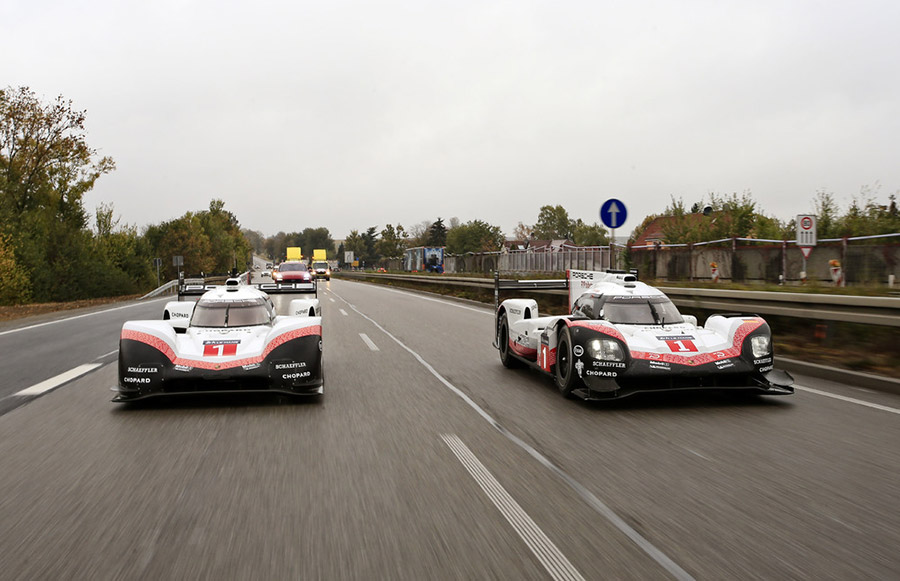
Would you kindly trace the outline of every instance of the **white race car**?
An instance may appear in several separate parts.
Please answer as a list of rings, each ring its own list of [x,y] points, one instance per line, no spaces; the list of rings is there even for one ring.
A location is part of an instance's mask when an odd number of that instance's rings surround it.
[[[113,401],[125,402],[163,395],[232,392],[276,392],[294,395],[319,395],[323,393],[322,340],[321,309],[317,298],[294,299],[290,303],[290,315],[277,316],[271,297],[253,286],[245,286],[237,279],[229,279],[225,285],[209,289],[196,301],[173,301],[166,304],[162,320],[127,321],[123,326],[120,337],[117,394]]]
[[[619,271],[597,272],[571,270],[566,281],[495,281],[495,294],[502,288],[569,288],[570,315],[540,317],[537,302],[531,299],[507,299],[498,306],[495,321],[495,343],[504,367],[526,364],[551,375],[561,393],[592,400],[619,398],[638,392],[686,389],[749,390],[775,395],[793,394],[793,379],[787,372],[775,369],[771,332],[767,322],[757,315],[719,314],[710,316],[704,326],[698,326],[696,317],[681,314],[668,297],[657,289],[638,281],[635,274]]]

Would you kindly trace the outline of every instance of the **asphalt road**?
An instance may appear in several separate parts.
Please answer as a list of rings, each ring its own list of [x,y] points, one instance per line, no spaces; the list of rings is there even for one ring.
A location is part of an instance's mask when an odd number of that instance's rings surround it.
[[[897,579],[900,575],[900,397],[802,377],[794,397],[750,398],[706,393],[642,396],[600,405],[562,399],[548,379],[532,371],[504,369],[491,345],[491,310],[378,286],[335,280],[321,285],[326,383],[323,403],[287,403],[276,397],[195,398],[134,407],[110,404],[115,377],[114,353],[122,320],[161,316],[162,302],[123,308],[0,335],[4,380],[0,406],[0,579],[198,578],[317,579]],[[25,388],[90,362],[100,365],[40,396],[15,395]],[[275,297],[283,309],[290,296]]]

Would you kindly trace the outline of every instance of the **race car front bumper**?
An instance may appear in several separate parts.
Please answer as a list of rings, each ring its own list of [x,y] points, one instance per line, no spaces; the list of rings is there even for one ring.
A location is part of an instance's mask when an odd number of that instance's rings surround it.
[[[688,390],[723,390],[752,391],[769,395],[789,395],[794,393],[792,376],[783,370],[773,369],[761,374],[749,363],[733,360],[733,369],[725,371],[713,364],[697,367],[679,369],[677,365],[672,365],[665,369],[652,369],[644,362],[635,362],[630,369],[619,372],[606,372],[607,376],[585,374],[582,378],[586,388],[572,392],[585,399],[615,399],[642,392],[654,392]]]
[[[294,395],[313,395],[323,393],[324,379],[322,364],[321,335],[308,335],[287,341],[272,350],[265,358],[258,361],[248,360],[242,365],[215,364],[194,366],[181,363],[177,358],[172,359],[156,348],[143,342],[124,338],[120,340],[119,363],[119,381],[113,402],[134,401],[156,396],[219,393],[254,392],[270,392]]]

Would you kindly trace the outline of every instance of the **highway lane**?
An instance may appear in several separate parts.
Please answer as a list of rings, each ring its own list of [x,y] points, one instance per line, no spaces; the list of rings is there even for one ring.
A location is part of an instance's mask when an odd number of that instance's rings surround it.
[[[440,372],[493,414],[501,424],[542,451],[559,466],[622,514],[652,531],[651,540],[690,571],[713,571],[713,576],[808,577],[835,578],[896,576],[900,563],[892,550],[900,540],[900,517],[891,507],[900,506],[900,459],[895,445],[900,439],[900,417],[891,413],[801,391],[787,398],[739,398],[709,394],[645,396],[610,404],[594,405],[562,401],[547,378],[528,370],[510,371],[499,366],[496,351],[490,347],[492,312],[457,307],[455,315],[445,315],[442,301],[380,287],[380,291],[357,284],[343,284],[343,297],[362,311],[368,311]],[[837,387],[812,378],[798,377],[798,384],[828,391]],[[870,400],[899,409],[900,399],[890,394],[875,394]],[[843,388],[846,396],[860,398],[861,392]]]
[[[504,370],[491,346],[490,310],[356,283],[333,281],[324,284],[326,395],[323,405],[285,405],[249,398],[201,400],[133,409],[108,403],[116,369],[110,364],[0,418],[0,550],[5,576],[24,578],[134,577],[501,578],[547,578],[550,547],[524,541],[535,530],[513,526],[529,517],[569,564],[585,578],[664,578],[674,574],[650,553],[655,550],[688,575],[703,578],[884,578],[897,577],[898,505],[898,415],[803,391],[790,398],[745,400],[706,394],[647,397],[600,406],[561,399],[547,379],[533,372]],[[457,436],[523,510],[506,518],[446,443]],[[446,384],[471,397],[476,405],[562,472],[567,481],[493,427]],[[900,398],[886,394],[866,394],[800,377],[802,384],[896,408]],[[629,527],[645,544],[628,537]]]
[[[0,353],[4,354],[0,368],[3,380],[0,384],[0,415],[22,403],[23,399],[12,395],[19,391],[60,375],[84,364],[109,362],[114,359],[118,344],[119,332],[124,321],[129,319],[160,318],[165,301],[174,297],[143,301],[132,301],[72,312],[60,312],[44,316],[12,321],[0,327]]]

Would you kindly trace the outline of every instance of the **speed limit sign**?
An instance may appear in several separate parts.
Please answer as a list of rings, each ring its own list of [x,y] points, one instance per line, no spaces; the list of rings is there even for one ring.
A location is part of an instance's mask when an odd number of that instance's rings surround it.
[[[816,215],[798,215],[796,219],[797,228],[796,229],[796,242],[798,247],[809,247],[816,246],[817,241],[816,224]]]

